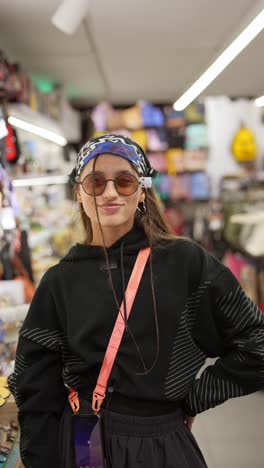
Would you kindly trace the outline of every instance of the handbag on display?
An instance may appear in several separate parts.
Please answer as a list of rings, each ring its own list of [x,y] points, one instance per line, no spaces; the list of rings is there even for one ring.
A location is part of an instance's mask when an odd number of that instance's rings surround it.
[[[95,129],[95,131],[100,131],[103,135],[106,131],[107,125],[107,113],[109,108],[109,104],[106,102],[102,102],[97,105],[93,110],[91,114],[91,117],[93,121]]]
[[[157,172],[162,172],[160,173],[167,172],[168,167],[167,166],[167,161],[166,154],[163,152],[149,152],[147,155],[151,165]]]
[[[255,135],[251,129],[244,126],[240,126],[242,127],[235,133],[232,143],[232,152],[236,160],[241,163],[246,162],[254,161],[257,156],[257,144]]]
[[[186,149],[208,148],[208,132],[207,127],[206,125],[201,123],[202,124],[196,124],[188,125],[186,128]]]
[[[166,153],[167,161],[168,173],[173,175],[179,172],[183,172],[185,169],[185,151],[181,148],[170,148]]]
[[[143,123],[144,127],[152,127],[157,126],[157,127],[165,125],[164,124],[164,117],[163,113],[161,109],[148,102],[141,102],[140,104]]]
[[[121,112],[122,118],[123,126],[131,130],[134,130],[139,129],[143,127],[143,124],[140,106],[136,105],[134,106],[124,110]]]
[[[185,150],[185,169],[188,171],[205,171],[206,169],[206,165],[208,158],[208,154],[206,149],[188,149],[190,150]]]
[[[167,139],[165,131],[165,129],[152,129],[147,131],[148,143],[148,149],[151,151],[163,151],[167,149],[168,147]]]
[[[21,154],[20,148],[17,136],[17,134],[14,128],[7,122],[6,121],[6,126],[8,134],[7,135],[5,141],[6,147],[6,151],[5,155],[6,161],[10,164],[16,164]]]
[[[192,199],[206,200],[210,198],[210,182],[208,174],[204,172],[196,172],[191,175],[191,187]]]
[[[148,143],[147,137],[147,133],[145,129],[136,129],[138,130],[134,130],[130,133],[132,134],[132,139],[141,146],[144,151],[148,150],[147,149]]]
[[[123,123],[122,112],[113,108],[111,105],[108,105],[108,107],[106,110],[107,116],[106,121],[107,129],[111,131],[113,130],[114,131],[119,128],[124,126]]]
[[[172,127],[185,127],[186,123],[185,116],[183,111],[176,111],[172,108],[174,107],[168,107],[168,106],[164,108],[165,114],[165,119],[166,126],[167,128]]]
[[[168,144],[169,148],[185,148],[185,143],[186,137],[185,133],[186,133],[185,127],[181,126],[183,127],[173,127],[167,128],[167,134]]]
[[[74,450],[75,454],[75,464],[76,468],[81,468],[86,466],[96,468],[107,468],[106,461],[106,454],[104,436],[104,432],[100,415],[101,406],[105,398],[108,381],[123,335],[126,325],[124,319],[124,300],[121,305],[113,331],[107,347],[103,362],[93,394],[92,404],[91,407],[88,401],[79,399],[78,392],[72,388],[69,389],[69,402],[73,412],[72,425]],[[150,254],[150,248],[147,247],[139,251],[125,294],[127,318],[129,317],[136,294],[148,259]]]
[[[203,104],[198,102],[199,101],[194,101],[186,107],[184,111],[185,118],[187,123],[204,123],[205,121],[205,108]]]

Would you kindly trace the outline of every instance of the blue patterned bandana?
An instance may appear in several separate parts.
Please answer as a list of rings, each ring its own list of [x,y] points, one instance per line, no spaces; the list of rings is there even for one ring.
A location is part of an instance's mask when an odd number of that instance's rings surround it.
[[[126,159],[132,163],[139,176],[154,176],[154,169],[152,169],[142,149],[134,142],[127,137],[121,135],[107,134],[92,139],[83,146],[78,154],[77,163],[75,167],[75,177],[79,176],[84,166],[92,159],[99,154],[108,153],[117,155]]]

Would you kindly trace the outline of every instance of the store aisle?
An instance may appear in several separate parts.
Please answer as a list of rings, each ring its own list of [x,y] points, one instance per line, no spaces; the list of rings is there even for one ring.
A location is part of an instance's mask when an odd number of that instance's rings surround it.
[[[198,415],[193,427],[193,432],[202,450],[207,462],[209,468],[264,468],[264,391],[256,393],[242,398],[232,399],[216,408]]]

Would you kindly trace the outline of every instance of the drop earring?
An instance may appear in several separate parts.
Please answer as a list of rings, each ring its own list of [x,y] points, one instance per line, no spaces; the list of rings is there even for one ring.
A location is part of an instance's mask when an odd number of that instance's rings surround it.
[[[146,208],[145,201],[141,202],[140,202],[137,207],[137,209],[141,214],[145,214],[147,210]]]

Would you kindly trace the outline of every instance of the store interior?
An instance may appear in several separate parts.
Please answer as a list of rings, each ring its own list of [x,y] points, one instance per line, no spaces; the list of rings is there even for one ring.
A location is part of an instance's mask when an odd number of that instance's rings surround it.
[[[203,0],[168,1],[150,0],[129,2],[122,0],[61,1],[1,0],[0,5],[0,447],[0,467],[22,467],[19,457],[19,434],[15,402],[8,389],[7,378],[13,370],[19,330],[39,281],[48,268],[56,264],[72,245],[83,240],[78,211],[68,179],[80,148],[90,137],[110,132],[130,136],[141,145],[158,174],[154,182],[163,213],[175,235],[189,237],[201,245],[229,267],[251,299],[264,311],[264,96],[264,2],[260,0],[211,1]],[[214,417],[209,411],[196,418],[194,430],[210,468],[260,468],[264,466],[263,434],[264,428],[264,391],[230,402],[214,410]],[[241,52],[203,89],[181,109],[180,98],[256,17],[260,19],[258,30]]]

